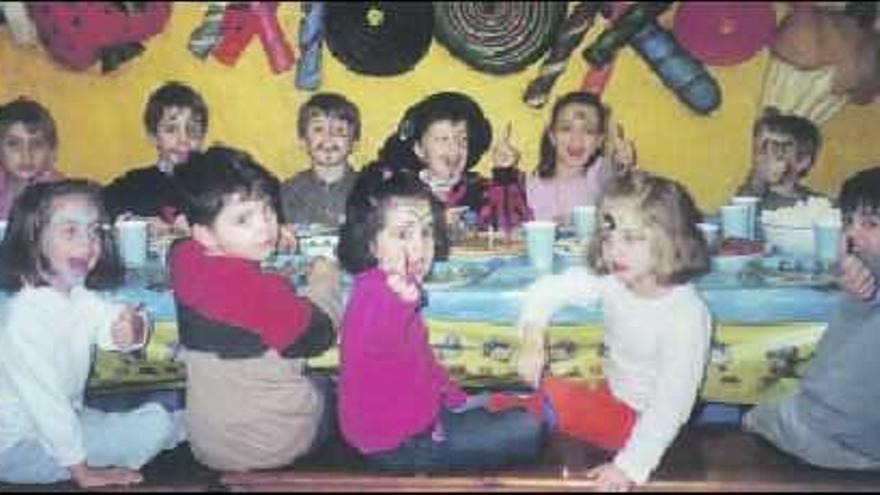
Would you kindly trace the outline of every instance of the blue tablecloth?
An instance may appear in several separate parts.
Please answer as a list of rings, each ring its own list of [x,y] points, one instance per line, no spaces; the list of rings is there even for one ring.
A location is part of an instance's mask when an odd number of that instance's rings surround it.
[[[712,272],[698,280],[697,285],[716,320],[722,323],[755,324],[801,321],[826,321],[841,295],[832,282],[829,275],[817,272],[813,267],[785,267],[786,260],[768,257],[762,260],[761,269],[750,272]],[[456,260],[435,263],[435,272],[454,270],[468,264],[476,266],[474,276],[444,284],[426,284],[429,293],[425,316],[430,319],[457,321],[478,321],[497,324],[511,324],[516,321],[524,292],[539,275],[524,258],[482,260]],[[150,314],[158,321],[175,320],[173,299],[160,265],[152,263],[143,269],[128,273],[126,286],[109,294],[117,300],[145,303]],[[553,317],[553,325],[568,325],[601,322],[601,308],[597,304],[564,308]],[[558,273],[572,265],[566,258],[557,257],[553,271]],[[346,276],[346,287],[351,280]],[[784,269],[777,270],[781,263]]]

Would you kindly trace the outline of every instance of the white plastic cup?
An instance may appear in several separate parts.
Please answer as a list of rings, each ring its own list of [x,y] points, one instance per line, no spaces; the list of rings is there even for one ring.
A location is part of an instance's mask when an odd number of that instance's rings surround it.
[[[749,234],[746,238],[753,240],[757,239],[757,229],[758,211],[760,200],[760,198],[753,196],[735,196],[731,198],[731,203],[734,205],[746,205],[748,208],[748,216]]]
[[[816,258],[820,261],[834,263],[838,258],[838,247],[842,229],[842,225],[839,219],[833,218],[828,218],[815,221],[813,228]]]
[[[595,230],[596,222],[596,207],[592,205],[575,206],[571,213],[572,222],[576,236],[580,240],[587,240],[592,236]]]
[[[744,204],[726,205],[720,208],[722,232],[725,238],[738,238],[749,239],[751,231],[749,221],[749,206]]]
[[[717,249],[719,241],[720,228],[717,224],[709,222],[701,222],[697,224],[698,229],[702,232],[709,250],[713,252]]]
[[[553,266],[553,251],[555,239],[556,225],[553,221],[530,221],[523,224],[526,233],[527,249],[530,262],[535,269],[541,272],[551,271]]]
[[[147,230],[148,222],[144,220],[131,219],[117,221],[116,225],[120,254],[124,265],[128,268],[135,268],[145,266],[147,258]]]
[[[0,240],[4,239],[5,238],[6,230],[8,225],[8,221],[6,220],[0,220]]]

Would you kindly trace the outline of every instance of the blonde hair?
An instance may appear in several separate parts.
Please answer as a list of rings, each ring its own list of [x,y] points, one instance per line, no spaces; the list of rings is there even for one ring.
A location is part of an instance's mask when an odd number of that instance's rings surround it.
[[[704,237],[696,225],[702,218],[687,190],[678,182],[641,171],[633,171],[623,176],[612,179],[606,184],[597,206],[597,214],[600,222],[610,202],[630,204],[649,232],[654,265],[653,273],[661,285],[683,284],[709,271],[708,251]],[[610,270],[603,259],[602,252],[603,245],[601,231],[605,226],[600,224],[600,230],[590,243],[587,256],[589,266],[598,274],[609,274]]]

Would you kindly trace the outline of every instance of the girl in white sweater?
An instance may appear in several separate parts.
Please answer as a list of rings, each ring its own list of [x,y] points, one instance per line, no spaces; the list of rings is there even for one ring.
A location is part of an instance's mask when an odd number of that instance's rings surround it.
[[[674,181],[635,171],[609,183],[597,208],[599,230],[588,250],[588,268],[575,268],[561,274],[544,277],[527,290],[518,326],[524,339],[517,370],[523,378],[537,388],[554,413],[559,430],[616,453],[611,461],[591,469],[586,476],[596,479],[601,490],[624,490],[645,482],[691,412],[705,371],[710,343],[711,321],[708,309],[690,281],[709,270],[705,241],[696,226],[700,216],[688,192]],[[604,383],[595,388],[571,380],[541,377],[545,363],[545,330],[554,312],[568,304],[592,302],[597,298],[601,301],[605,326]]]
[[[146,323],[133,307],[107,302],[93,289],[105,289],[122,281],[122,272],[101,202],[99,185],[83,180],[66,180],[30,185],[14,203],[6,236],[0,245],[0,286],[13,293],[0,310],[0,481],[16,483],[51,483],[71,479],[81,487],[136,483],[142,479],[137,470],[165,447],[173,446],[178,437],[177,422],[159,404],[151,403],[129,412],[109,413],[84,408],[83,397],[95,347],[126,351],[143,346]]]

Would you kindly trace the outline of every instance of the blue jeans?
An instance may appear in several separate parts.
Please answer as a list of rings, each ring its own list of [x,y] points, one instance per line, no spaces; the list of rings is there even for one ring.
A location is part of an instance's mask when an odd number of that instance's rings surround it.
[[[454,413],[444,409],[441,413],[441,419],[445,432],[445,439],[438,441],[433,440],[430,430],[404,442],[397,449],[365,456],[367,464],[371,467],[384,470],[405,471],[437,471],[493,468],[536,461],[542,442],[542,427],[539,420],[524,410],[513,409],[492,414],[481,407],[460,413]]]
[[[131,469],[139,469],[164,449],[176,446],[180,439],[180,416],[169,413],[157,403],[149,403],[129,412],[105,412],[86,408],[80,416],[84,446],[86,451],[86,462],[91,467],[123,467]],[[0,481],[12,483],[24,483],[29,484],[62,482],[70,479],[69,469],[59,464],[38,439],[29,439],[18,443],[11,448],[0,453]]]

